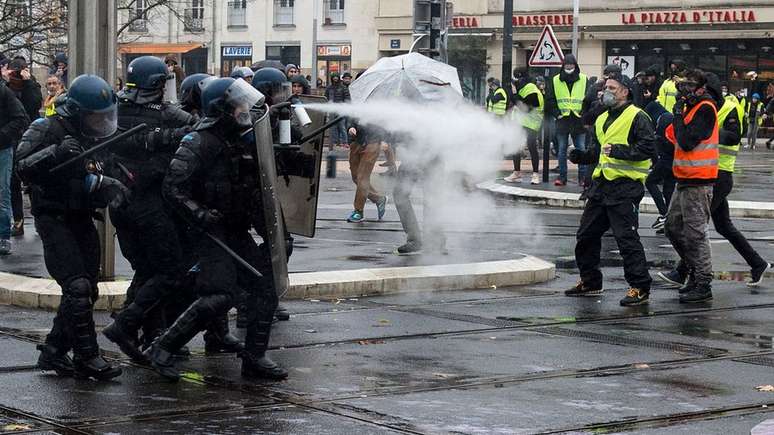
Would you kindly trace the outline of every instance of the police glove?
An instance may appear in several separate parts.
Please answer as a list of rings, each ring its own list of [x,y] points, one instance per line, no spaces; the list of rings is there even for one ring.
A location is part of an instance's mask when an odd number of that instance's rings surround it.
[[[108,205],[112,208],[120,208],[129,203],[130,190],[119,181],[113,178],[99,174],[92,173],[87,175],[85,181],[87,191],[94,196],[94,200],[99,204],[103,206]]]
[[[83,148],[80,144],[74,137],[70,136],[65,136],[65,137],[60,144],[58,144],[54,150],[54,154],[55,158],[59,161],[63,161],[79,155],[83,152]]]
[[[199,226],[203,229],[207,229],[212,227],[216,225],[223,219],[223,215],[219,211],[215,209],[205,210],[207,209],[201,209],[196,213],[195,217]]]

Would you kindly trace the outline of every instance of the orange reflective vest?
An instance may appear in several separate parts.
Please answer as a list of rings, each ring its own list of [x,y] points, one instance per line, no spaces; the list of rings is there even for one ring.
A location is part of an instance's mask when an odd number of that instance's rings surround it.
[[[698,109],[703,105],[709,105],[715,114],[716,118],[712,133],[709,138],[702,141],[694,149],[689,151],[683,150],[677,142],[674,132],[674,125],[669,125],[665,132],[667,138],[675,147],[673,165],[673,173],[676,179],[699,179],[712,180],[717,178],[718,172],[719,150],[718,146],[719,142],[719,125],[717,121],[717,109],[710,101],[704,100],[692,108],[683,119],[686,125],[690,123]]]

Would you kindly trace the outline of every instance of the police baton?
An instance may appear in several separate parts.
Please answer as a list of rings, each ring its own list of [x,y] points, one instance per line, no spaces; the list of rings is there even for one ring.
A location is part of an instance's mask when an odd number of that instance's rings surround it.
[[[203,232],[210,240],[216,244],[222,249],[230,256],[241,265],[257,277],[262,279],[263,275],[261,273],[229,247],[222,241],[213,235],[208,232]]]
[[[142,123],[122,133],[118,134],[72,158],[56,166],[49,170],[49,174],[55,173],[63,168],[67,167],[114,144],[143,130],[147,129],[148,125],[146,123]]]
[[[320,127],[314,130],[308,134],[297,141],[297,142],[302,144],[314,138],[344,118],[339,116]]]

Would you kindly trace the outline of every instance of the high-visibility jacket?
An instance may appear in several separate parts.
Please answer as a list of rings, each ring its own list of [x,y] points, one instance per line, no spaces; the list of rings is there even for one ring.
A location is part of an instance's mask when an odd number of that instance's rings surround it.
[[[713,130],[710,136],[706,139],[700,142],[693,150],[687,151],[682,149],[676,139],[674,132],[674,124],[668,126],[665,132],[665,136],[675,147],[673,165],[673,173],[676,179],[691,179],[712,180],[717,179],[719,154],[718,146],[719,140],[719,125],[716,118]],[[700,107],[704,105],[709,105],[717,116],[716,106],[709,101],[703,100],[691,109],[683,118],[685,125],[690,124],[695,114]]]
[[[763,119],[761,115],[763,114],[763,103],[759,101],[756,105],[757,121],[758,126],[762,125]],[[749,101],[748,103],[747,101],[744,111],[746,112],[744,113],[748,115],[748,119],[749,121],[750,106],[751,108],[752,102],[753,101]]]
[[[674,106],[677,100],[678,92],[675,82],[671,78],[664,81],[659,89],[657,100],[668,112],[672,112]]]
[[[740,139],[743,131],[742,121],[744,113],[735,96],[729,95],[725,97],[725,102],[717,114],[719,130],[722,128],[728,116],[736,110],[739,121],[739,133]],[[719,144],[719,170],[730,172],[734,172],[735,163],[741,142],[734,144]]]
[[[629,146],[629,135],[635,118],[642,110],[633,105],[629,105],[605,130],[604,125],[609,116],[609,111],[606,111],[597,118],[595,124],[595,129],[598,142],[603,146],[607,144],[614,144],[618,146]],[[650,159],[638,161],[623,160],[610,157],[600,152],[598,163],[591,178],[596,179],[603,175],[605,179],[612,181],[621,178],[626,178],[644,183],[647,177],[651,163]]]
[[[582,107],[587,85],[587,77],[584,73],[579,73],[579,79],[572,85],[572,91],[570,91],[566,83],[560,79],[560,74],[554,75],[553,80],[554,93],[557,103],[558,109],[564,117],[569,116],[572,111],[576,116],[581,117]]]
[[[539,106],[535,108],[530,108],[531,110],[523,117],[521,122],[524,127],[534,131],[539,131],[542,123],[544,110],[544,99],[542,94],[534,83],[529,83],[519,90],[518,95],[523,99],[533,94],[537,94]]]
[[[507,94],[505,90],[500,87],[494,93],[494,95],[500,95],[504,98],[495,103],[489,101],[487,105],[487,111],[495,114],[500,116],[505,115],[507,107]]]
[[[744,114],[743,119],[739,119],[743,124],[747,124],[748,122],[749,105],[748,105],[746,97],[743,97],[738,99],[739,105],[742,110]]]

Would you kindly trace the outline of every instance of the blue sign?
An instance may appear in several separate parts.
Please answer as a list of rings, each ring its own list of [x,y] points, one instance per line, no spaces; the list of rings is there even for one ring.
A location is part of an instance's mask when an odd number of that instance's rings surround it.
[[[223,46],[222,57],[247,57],[252,58],[252,46]]]
[[[400,49],[401,41],[400,39],[391,39],[390,42],[390,48],[393,49]]]

